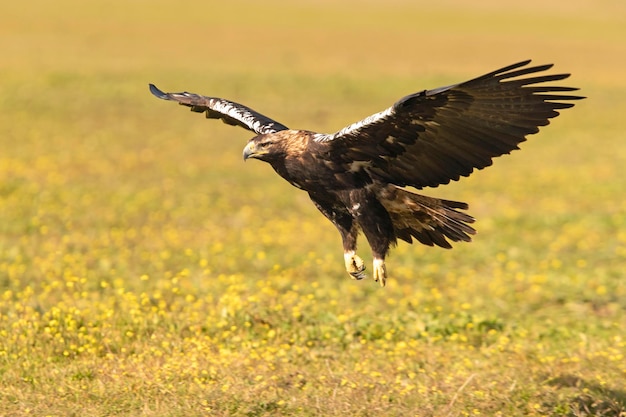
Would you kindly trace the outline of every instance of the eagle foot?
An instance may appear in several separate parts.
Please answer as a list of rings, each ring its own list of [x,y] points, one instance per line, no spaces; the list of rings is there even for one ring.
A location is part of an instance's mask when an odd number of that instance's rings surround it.
[[[386,285],[387,277],[386,268],[385,263],[383,259],[375,258],[373,262],[373,277],[376,282],[379,282],[382,288]]]
[[[366,268],[364,263],[362,259],[353,251],[349,251],[344,253],[345,266],[347,271],[350,275],[352,279],[359,280],[366,278],[365,270]]]

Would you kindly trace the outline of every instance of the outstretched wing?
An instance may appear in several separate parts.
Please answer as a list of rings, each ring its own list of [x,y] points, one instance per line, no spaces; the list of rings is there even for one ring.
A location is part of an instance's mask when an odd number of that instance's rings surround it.
[[[176,93],[165,93],[152,84],[149,84],[150,92],[156,97],[161,99],[175,101],[182,105],[190,107],[192,112],[205,113],[207,118],[214,119],[221,119],[224,123],[242,127],[260,134],[266,134],[288,129],[287,127],[243,105],[230,101],[219,98],[209,97],[186,92]]]
[[[540,85],[541,83],[566,79],[570,74],[543,75],[530,77],[525,76],[547,70],[553,65],[527,67],[529,60],[508,66],[463,83],[421,92],[406,96],[387,109],[330,135],[315,134],[315,140],[330,147],[333,153],[349,171],[366,170],[371,176],[400,186],[433,187],[470,175],[473,171],[491,165],[493,158],[510,152],[530,134],[537,133],[539,126],[549,125],[549,119],[559,115],[557,110],[573,107],[569,101],[585,98],[562,93],[578,90],[577,88]]]

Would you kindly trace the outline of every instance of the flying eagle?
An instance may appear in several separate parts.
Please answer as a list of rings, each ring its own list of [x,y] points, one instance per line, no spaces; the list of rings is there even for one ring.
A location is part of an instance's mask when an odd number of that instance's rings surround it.
[[[315,205],[339,230],[343,243],[345,266],[352,279],[365,278],[365,264],[356,253],[357,235],[362,231],[371,247],[373,258],[373,278],[384,287],[387,277],[385,257],[398,238],[412,244],[413,238],[425,245],[451,248],[450,242],[469,241],[476,232],[470,225],[475,219],[460,210],[467,210],[468,204],[420,195],[403,188],[409,186],[418,189],[446,184],[492,164],[492,158],[509,153],[530,134],[535,134],[563,109],[574,106],[570,101],[585,98],[581,96],[566,94],[578,88],[547,85],[543,83],[566,79],[571,74],[533,75],[550,69],[553,65],[528,66],[531,61],[527,60],[497,70],[465,82],[415,93],[402,98],[390,107],[331,134],[318,133],[306,130],[293,130],[243,105],[228,100],[189,93],[165,93],[150,83],[150,93],[161,99],[175,101],[211,119],[220,119],[227,124],[240,126],[256,133],[243,150],[243,159],[253,158],[268,162],[276,172],[294,186],[307,192]]]

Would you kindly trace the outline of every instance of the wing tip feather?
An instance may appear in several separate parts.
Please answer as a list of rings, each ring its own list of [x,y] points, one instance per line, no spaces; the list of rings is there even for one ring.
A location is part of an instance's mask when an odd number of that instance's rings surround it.
[[[161,99],[167,100],[171,100],[171,99],[168,94],[164,92],[157,87],[153,84],[149,82],[149,89],[152,94],[153,95],[158,98]]]

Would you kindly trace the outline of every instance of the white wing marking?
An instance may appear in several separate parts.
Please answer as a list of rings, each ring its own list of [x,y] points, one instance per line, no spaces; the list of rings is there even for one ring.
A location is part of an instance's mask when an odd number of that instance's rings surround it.
[[[325,142],[333,140],[337,138],[351,133],[367,125],[374,124],[390,116],[394,112],[394,108],[390,107],[383,111],[374,114],[360,121],[354,123],[348,126],[333,134],[317,134],[313,135],[313,140],[317,142]]]

